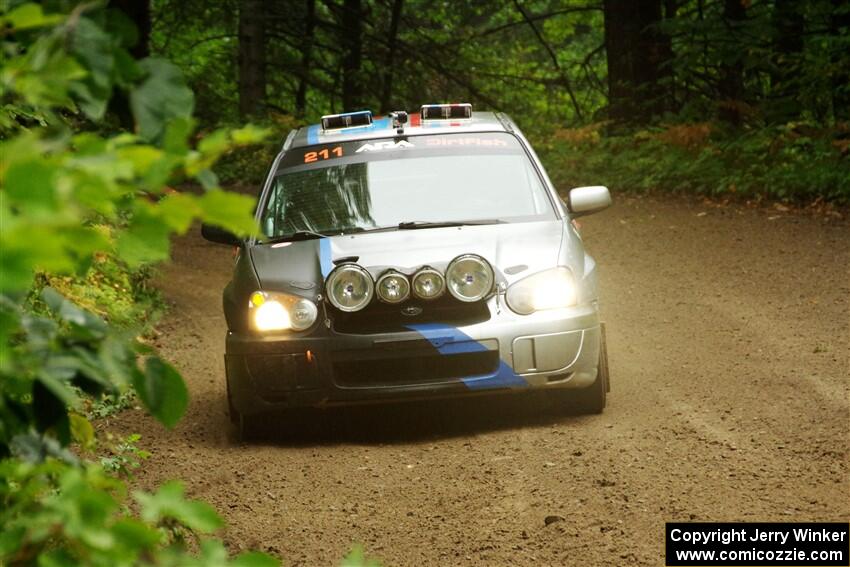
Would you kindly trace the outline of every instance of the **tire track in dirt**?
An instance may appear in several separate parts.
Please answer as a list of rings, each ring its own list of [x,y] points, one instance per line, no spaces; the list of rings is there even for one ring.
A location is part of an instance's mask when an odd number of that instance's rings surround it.
[[[226,416],[222,362],[224,330],[219,293],[229,276],[230,252],[191,235],[176,242],[174,263],[164,269],[160,284],[173,308],[161,327],[158,348],[183,371],[193,397],[187,416],[175,430],[167,432],[139,411],[128,411],[102,426],[120,433],[142,432],[142,446],[154,453],[135,481],[148,489],[168,478],[184,478],[189,494],[210,500],[229,522],[224,535],[233,550],[254,547],[279,553],[289,565],[333,565],[355,541],[389,565],[616,565],[663,565],[663,522],[678,520],[847,520],[850,515],[850,485],[847,474],[850,355],[850,226],[811,218],[732,207],[719,208],[681,199],[620,198],[612,210],[583,220],[586,245],[599,264],[613,383],[608,409],[602,416],[573,416],[539,397],[512,397],[338,410],[281,425],[299,432],[279,441],[245,445],[233,442]],[[547,515],[563,518],[545,525]]]

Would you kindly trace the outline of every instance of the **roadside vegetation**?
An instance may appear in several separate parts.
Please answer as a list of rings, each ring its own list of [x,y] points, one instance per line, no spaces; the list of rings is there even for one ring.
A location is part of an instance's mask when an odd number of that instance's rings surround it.
[[[108,432],[97,433],[92,421],[138,403],[166,427],[174,427],[186,409],[189,394],[178,372],[145,343],[162,303],[150,284],[151,264],[168,258],[170,236],[186,232],[196,220],[208,220],[244,235],[253,232],[252,198],[222,191],[210,166],[226,151],[260,141],[265,132],[251,126],[194,135],[193,96],[178,68],[162,58],[134,59],[127,50],[136,41],[135,28],[121,12],[90,4],[73,7],[69,13],[45,10],[38,3],[4,5],[0,20],[3,58],[0,80],[3,107],[0,113],[0,249],[0,566],[90,566],[153,565],[262,567],[280,564],[277,559],[255,551],[232,556],[215,534],[223,522],[211,505],[187,497],[179,481],[168,482],[152,492],[131,490],[126,481],[148,454],[138,446],[139,437],[116,438]],[[192,180],[205,188],[201,194],[180,193],[167,188]],[[112,121],[122,111],[133,126],[122,132]],[[366,564],[362,553],[357,550],[345,561],[350,565]]]
[[[424,102],[470,102],[479,110],[501,110],[511,115],[529,136],[563,191],[578,184],[608,184],[613,191],[664,191],[753,200],[766,199],[794,204],[850,204],[850,4],[837,0],[641,0],[452,2],[439,4],[414,0],[308,0],[260,5],[256,0],[153,0],[139,3],[136,18],[149,23],[146,49],[169,57],[182,68],[202,101],[199,118],[206,129],[250,118],[274,129],[260,160],[235,154],[219,164],[223,179],[257,184],[288,129],[297,124],[316,123],[322,114],[369,108],[378,113],[399,110],[415,111]]]

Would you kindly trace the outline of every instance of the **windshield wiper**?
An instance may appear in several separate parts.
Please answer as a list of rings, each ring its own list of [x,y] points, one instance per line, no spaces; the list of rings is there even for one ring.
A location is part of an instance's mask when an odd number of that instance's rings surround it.
[[[300,230],[288,234],[264,240],[261,244],[272,244],[282,242],[296,241],[323,238],[327,237],[329,235],[307,230]]]
[[[433,222],[423,221],[408,221],[399,223],[396,227],[400,230],[406,230],[451,227],[469,226],[482,225],[497,224],[505,222],[498,219],[482,219],[480,220],[452,221]]]
[[[408,230],[453,227],[496,224],[506,222],[498,219],[483,219],[481,220],[453,221],[410,221],[402,222],[395,226],[379,227],[352,227],[344,229],[336,229],[323,233],[307,230],[299,230],[288,234],[266,239],[261,244],[268,244],[324,238],[345,234],[356,234],[376,232],[383,232],[397,230]]]

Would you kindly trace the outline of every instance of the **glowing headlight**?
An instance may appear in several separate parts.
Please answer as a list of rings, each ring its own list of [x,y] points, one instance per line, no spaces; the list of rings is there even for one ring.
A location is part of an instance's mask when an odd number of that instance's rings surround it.
[[[576,285],[572,274],[567,268],[559,267],[529,276],[510,286],[507,291],[506,298],[508,304],[512,310],[520,314],[526,315],[536,311],[567,307],[575,304],[577,300]]]
[[[445,281],[442,275],[432,268],[426,267],[421,269],[414,275],[413,282],[413,294],[420,299],[434,299],[442,295],[445,289]]]
[[[316,305],[310,300],[286,294],[265,292],[258,291],[253,293],[249,300],[249,309],[251,313],[251,322],[258,331],[293,330],[300,331],[308,329],[316,320],[318,313]]]
[[[489,264],[481,257],[474,255],[463,255],[456,258],[450,263],[446,273],[446,278],[448,289],[452,296],[461,301],[468,302],[478,301],[488,295],[493,288],[494,280],[494,273]]]
[[[374,283],[368,271],[355,264],[343,264],[332,271],[326,281],[326,290],[329,300],[337,309],[347,312],[351,312],[360,310],[367,306],[371,299],[374,292]]]
[[[405,275],[394,271],[389,271],[380,277],[377,282],[377,294],[380,299],[388,303],[394,304],[405,300],[410,295],[410,285]]]

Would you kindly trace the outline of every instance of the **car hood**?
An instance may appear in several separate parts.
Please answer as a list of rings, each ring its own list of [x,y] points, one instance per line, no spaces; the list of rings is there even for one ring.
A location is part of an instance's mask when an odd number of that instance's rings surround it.
[[[376,279],[385,270],[392,267],[410,275],[425,264],[443,271],[452,259],[462,254],[477,254],[488,260],[497,272],[497,279],[509,283],[538,271],[559,265],[565,226],[561,221],[531,222],[408,230],[346,235],[320,239],[255,246],[251,248],[252,259],[262,288],[268,290],[286,291],[309,296],[320,292],[324,279],[334,266],[334,261],[349,259],[368,269]]]

